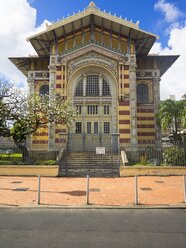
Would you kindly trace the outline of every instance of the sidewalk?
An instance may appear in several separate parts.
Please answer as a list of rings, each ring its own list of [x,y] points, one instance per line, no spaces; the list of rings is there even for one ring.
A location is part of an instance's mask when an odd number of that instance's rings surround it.
[[[138,196],[140,206],[175,206],[186,207],[184,200],[183,176],[158,177],[158,176],[145,176],[141,177],[138,177]],[[42,177],[41,181],[40,206],[57,206],[66,207],[70,206],[75,207],[75,206],[84,207],[86,206],[86,178],[50,178]],[[91,206],[100,207],[108,206],[119,207],[123,206],[134,207],[134,187],[135,189],[134,177],[128,177],[126,178],[90,178],[90,193],[89,202]],[[37,199],[38,177],[18,177],[0,176],[0,206],[3,207],[11,206],[10,207],[20,206],[24,207],[29,206],[37,206]]]

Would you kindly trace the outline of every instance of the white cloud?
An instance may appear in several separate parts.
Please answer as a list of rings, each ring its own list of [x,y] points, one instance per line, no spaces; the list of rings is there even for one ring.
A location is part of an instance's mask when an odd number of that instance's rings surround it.
[[[181,55],[177,60],[172,66],[162,77],[160,84],[160,91],[161,99],[165,99],[169,98],[169,95],[175,95],[177,99],[181,99],[181,97],[186,91],[186,48],[185,44],[186,36],[186,19],[182,26],[178,21],[178,19],[181,15],[184,19],[184,16],[178,8],[173,5],[175,4],[170,3],[165,0],[159,0],[155,5],[155,10],[161,10],[164,15],[164,20],[168,23],[167,29],[169,37],[166,45],[164,48],[160,42],[156,42],[149,53],[154,53],[162,55]]]
[[[180,97],[186,93],[186,47],[185,43],[186,37],[186,23],[183,27],[175,28],[171,30],[169,38],[167,47],[163,48],[161,44],[162,43],[155,43],[153,47],[150,52],[151,53],[158,53],[162,55],[181,55],[178,59],[172,66],[162,77],[162,79],[160,83],[160,90],[161,98],[164,99],[169,98],[169,95],[175,95],[177,100],[182,98]]]
[[[165,1],[167,0],[158,0],[158,1],[154,6],[155,10],[159,10],[159,11],[163,12],[165,20],[165,21],[169,23],[174,22],[182,15],[181,11],[173,4],[168,2]]]
[[[22,74],[8,59],[8,57],[13,57],[28,56],[28,54],[36,54],[30,43],[26,41],[26,38],[36,32],[43,30],[47,21],[45,20],[42,25],[36,28],[36,9],[32,8],[29,4],[27,0],[7,0],[5,1],[1,1],[0,14],[0,57],[1,55],[0,64],[0,77],[6,78],[6,79],[16,83],[20,85],[26,85],[26,78]]]

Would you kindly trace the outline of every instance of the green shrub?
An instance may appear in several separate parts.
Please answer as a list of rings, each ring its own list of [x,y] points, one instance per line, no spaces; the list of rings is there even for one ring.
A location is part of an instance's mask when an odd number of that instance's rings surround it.
[[[22,154],[0,154],[0,161],[22,161]]]
[[[0,160],[0,165],[12,165],[12,161],[6,161]]]
[[[15,160],[0,160],[0,165],[21,165],[25,163],[23,161]]]
[[[35,165],[56,165],[56,160],[39,160],[35,162]]]
[[[183,148],[176,146],[175,147],[171,147],[167,148],[166,149],[163,153],[163,160],[165,164],[170,165],[177,166],[182,165],[186,165],[186,153]]]

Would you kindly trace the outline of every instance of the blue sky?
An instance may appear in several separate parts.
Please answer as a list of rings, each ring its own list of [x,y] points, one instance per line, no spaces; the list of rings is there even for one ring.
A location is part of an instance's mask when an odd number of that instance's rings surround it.
[[[95,0],[95,5],[103,11],[110,12],[114,15],[121,16],[129,21],[132,19],[133,22],[140,21],[139,28],[157,35],[161,38],[153,45],[151,52],[162,55],[180,55],[180,57],[168,71],[162,77],[160,85],[160,93],[161,99],[167,99],[171,95],[175,95],[176,99],[180,99],[182,95],[186,93],[186,0]],[[36,33],[46,29],[46,23],[50,24],[69,15],[82,10],[87,7],[90,2],[89,0],[0,0],[0,53],[1,57],[0,62],[0,79],[6,80],[13,82],[20,87],[27,87],[27,79],[8,59],[8,57],[17,57],[35,55],[36,53],[30,43],[26,42],[26,38]]]

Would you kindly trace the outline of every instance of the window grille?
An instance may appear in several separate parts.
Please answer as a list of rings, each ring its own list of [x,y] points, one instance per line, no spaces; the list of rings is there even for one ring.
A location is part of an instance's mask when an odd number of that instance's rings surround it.
[[[49,85],[42,85],[39,90],[39,94],[42,95],[48,95],[49,93]]]
[[[104,122],[104,133],[106,134],[110,133],[110,122]]]
[[[97,134],[98,132],[98,122],[94,122],[94,133]]]
[[[79,115],[83,114],[82,113],[82,105],[76,105],[76,109]]]
[[[89,75],[87,76],[86,87],[86,96],[99,96],[99,76],[97,75]]]
[[[82,123],[80,122],[76,122],[76,133],[82,133]]]
[[[77,85],[76,87],[75,96],[83,96],[83,82],[84,81],[80,80]]]
[[[86,78],[86,96],[99,96],[100,94],[99,76],[97,75],[88,75]],[[102,95],[105,96],[110,96],[110,89],[109,85],[105,79],[103,79],[102,84]],[[75,96],[83,96],[83,79],[81,79],[78,83],[76,87],[75,94]]]
[[[91,134],[91,122],[87,122],[87,133],[90,134]]]
[[[110,106],[108,105],[104,105],[104,115],[109,115],[110,113]]]
[[[108,84],[106,80],[104,78],[103,80],[102,91],[102,95],[105,96],[109,96],[110,94],[110,89]]]
[[[97,115],[98,113],[98,105],[87,105],[87,114],[90,115]]]
[[[148,86],[145,84],[139,84],[137,87],[137,103],[141,104],[145,104],[149,103],[149,95]]]

